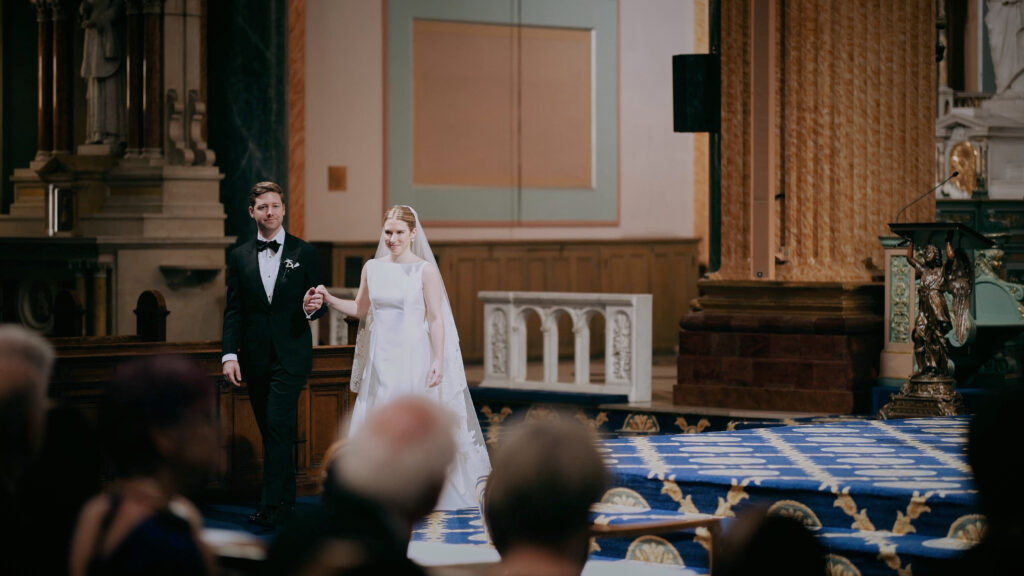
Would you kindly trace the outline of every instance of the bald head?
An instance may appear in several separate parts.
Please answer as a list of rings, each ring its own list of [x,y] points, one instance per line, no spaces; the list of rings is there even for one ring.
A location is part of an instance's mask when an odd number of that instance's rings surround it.
[[[44,392],[49,379],[54,361],[55,353],[52,345],[40,335],[19,325],[11,324],[0,324],[0,367],[5,368],[19,366],[25,372],[16,378],[13,373],[9,376],[6,370],[0,371],[0,396],[23,385],[42,387]],[[22,381],[27,376],[32,382]]]
[[[52,345],[37,333],[18,325],[2,324],[0,328],[0,464],[3,475],[9,478],[18,475],[34,456],[41,442],[45,421],[47,389],[55,354]]]
[[[419,396],[405,396],[375,409],[361,429],[349,439],[339,453],[335,463],[336,478],[345,488],[376,501],[411,523],[435,507],[448,472],[455,455],[452,415],[427,398]]]

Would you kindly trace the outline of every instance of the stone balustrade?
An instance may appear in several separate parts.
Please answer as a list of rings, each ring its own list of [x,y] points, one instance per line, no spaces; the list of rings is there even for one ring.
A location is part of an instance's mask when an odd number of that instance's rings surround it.
[[[652,294],[639,294],[483,291],[478,296],[484,303],[484,361],[485,375],[481,386],[566,392],[621,394],[628,395],[629,402],[642,402],[651,400],[652,344]],[[574,382],[558,382],[558,319],[565,313],[572,319],[574,342]],[[527,381],[527,319],[532,312],[540,316],[543,339],[543,381]],[[605,381],[601,383],[592,382],[590,372],[590,324],[593,317],[599,314],[605,319]]]

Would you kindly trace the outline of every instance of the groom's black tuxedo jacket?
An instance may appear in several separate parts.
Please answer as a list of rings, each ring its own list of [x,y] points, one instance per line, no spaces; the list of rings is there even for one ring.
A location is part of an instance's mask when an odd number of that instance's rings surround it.
[[[227,290],[223,335],[223,353],[238,353],[243,378],[254,376],[267,376],[275,354],[284,369],[291,374],[308,376],[312,368],[311,330],[302,305],[305,291],[320,284],[318,257],[315,248],[297,237],[286,234],[282,250],[280,265],[274,289],[272,302],[268,301],[259,268],[256,238],[234,248],[228,255],[226,284]],[[326,310],[326,305],[312,315],[314,319],[322,316]]]

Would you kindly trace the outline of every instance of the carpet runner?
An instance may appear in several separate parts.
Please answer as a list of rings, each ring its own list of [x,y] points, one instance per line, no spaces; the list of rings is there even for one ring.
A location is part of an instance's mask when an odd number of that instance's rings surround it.
[[[770,506],[774,512],[801,518],[817,535],[828,551],[832,573],[871,575],[929,574],[937,565],[976,542],[984,528],[965,455],[968,417],[954,417],[888,421],[836,419],[830,422],[695,434],[641,435],[601,440],[601,449],[614,473],[616,485],[604,496],[603,505],[618,507],[616,512],[597,510],[593,514],[608,521],[650,521],[676,519],[695,514],[712,514],[728,518],[753,505]],[[591,553],[593,558],[614,558],[671,564],[707,574],[709,532],[701,528],[678,533],[625,538],[597,538]],[[487,535],[476,509],[434,513],[417,527],[413,540],[487,545]]]
[[[752,505],[770,506],[774,512],[801,518],[826,546],[833,574],[876,576],[928,575],[938,564],[976,543],[985,528],[965,455],[969,417],[931,418],[883,421],[856,417],[810,418],[799,420],[756,420],[605,409],[585,404],[572,407],[539,404],[520,407],[501,406],[504,416],[485,422],[484,415],[496,413],[489,403],[477,406],[489,442],[499,438],[501,430],[520,418],[569,417],[593,427],[615,482],[593,513],[594,522],[613,524],[678,520],[698,514],[721,516],[726,530],[730,519]],[[681,573],[708,574],[710,535],[706,527],[675,532],[623,538],[599,537],[592,542],[592,561],[629,560],[677,567]],[[437,545],[460,545],[465,549],[491,549],[479,510],[435,511],[416,526],[412,541]],[[204,506],[208,527],[253,529],[244,523],[247,507]],[[315,499],[302,498],[299,506],[316,506]]]

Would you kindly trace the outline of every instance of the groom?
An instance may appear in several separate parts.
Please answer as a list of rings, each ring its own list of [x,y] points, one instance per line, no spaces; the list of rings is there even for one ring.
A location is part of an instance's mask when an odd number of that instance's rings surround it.
[[[296,493],[294,446],[296,440],[298,398],[312,369],[312,344],[309,320],[317,318],[326,311],[321,296],[306,289],[320,283],[318,260],[315,248],[284,230],[285,200],[282,188],[273,182],[259,182],[249,192],[249,215],[257,223],[257,237],[232,249],[227,258],[227,294],[223,328],[223,376],[237,388],[245,381],[249,397],[262,438],[264,450],[261,509],[249,517],[250,522],[266,527],[277,525],[294,509]]]

